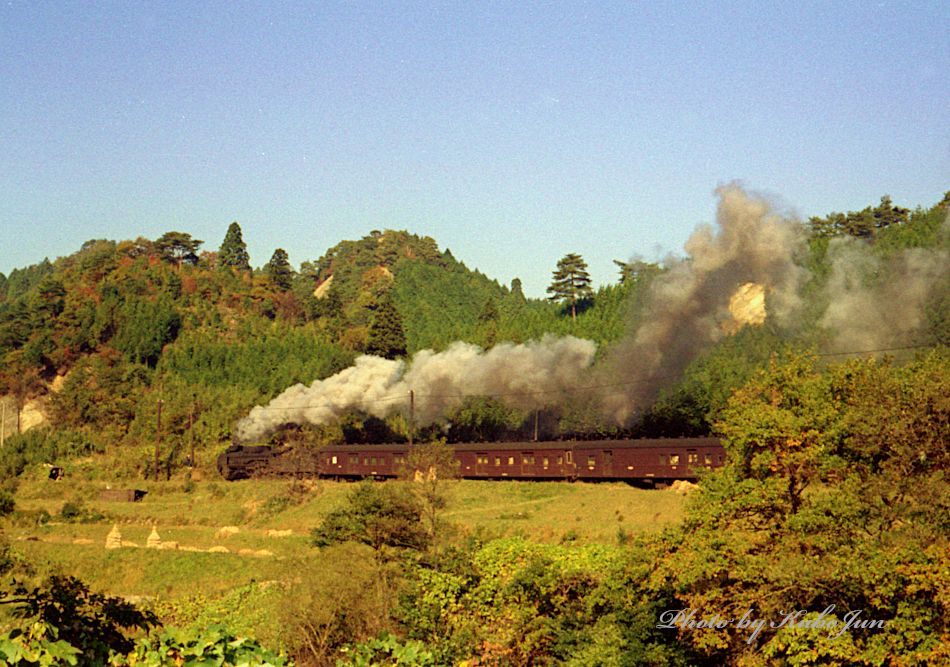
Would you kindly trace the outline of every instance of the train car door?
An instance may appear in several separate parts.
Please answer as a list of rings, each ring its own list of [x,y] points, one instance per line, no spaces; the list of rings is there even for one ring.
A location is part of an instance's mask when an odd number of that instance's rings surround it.
[[[602,450],[602,477],[614,477],[613,468],[613,454],[612,450]]]
[[[533,451],[521,452],[521,476],[535,476],[535,456]]]
[[[573,458],[573,450],[569,449],[565,449],[563,455],[564,462],[563,471],[565,475],[572,478],[576,477],[576,470]]]
[[[487,476],[490,474],[489,469],[489,454],[486,452],[476,452],[476,476]]]

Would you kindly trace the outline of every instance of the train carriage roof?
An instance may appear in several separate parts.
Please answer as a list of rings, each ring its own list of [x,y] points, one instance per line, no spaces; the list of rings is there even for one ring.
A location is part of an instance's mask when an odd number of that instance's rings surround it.
[[[457,451],[479,452],[486,451],[501,451],[564,450],[571,449],[576,451],[614,449],[667,449],[675,447],[688,448],[722,447],[719,439],[711,437],[694,438],[611,440],[524,441],[508,442],[459,443],[448,445]],[[401,454],[409,450],[408,444],[395,444],[330,445],[319,450],[324,452],[347,453],[361,453],[365,452]]]

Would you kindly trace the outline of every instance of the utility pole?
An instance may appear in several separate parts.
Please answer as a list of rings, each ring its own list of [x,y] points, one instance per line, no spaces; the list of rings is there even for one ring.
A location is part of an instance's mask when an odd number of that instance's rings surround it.
[[[539,411],[540,410],[536,409],[534,417],[534,431],[533,438],[534,442],[537,442],[539,437]]]
[[[161,414],[163,402],[161,398],[159,398],[157,404],[157,415],[156,438],[154,455],[155,473],[155,480],[159,481],[160,455],[161,429]]]
[[[189,414],[189,420],[188,424],[190,444],[190,467],[196,467],[195,456],[195,449],[193,427],[193,423],[195,407],[195,404],[193,400]]]
[[[409,429],[409,446],[412,447],[413,445],[414,431],[414,391],[410,390],[409,394],[410,400],[410,406]]]

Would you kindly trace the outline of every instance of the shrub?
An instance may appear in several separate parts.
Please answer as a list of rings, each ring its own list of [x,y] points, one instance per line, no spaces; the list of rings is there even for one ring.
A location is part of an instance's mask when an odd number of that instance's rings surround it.
[[[4,490],[0,490],[0,517],[6,516],[12,513],[15,507],[15,502],[12,494]]]
[[[286,658],[262,646],[254,639],[234,636],[225,626],[214,625],[201,629],[180,630],[169,628],[154,636],[140,640],[133,651],[124,658],[114,657],[112,663],[118,667],[137,665],[254,665],[260,667],[291,667],[293,663]]]

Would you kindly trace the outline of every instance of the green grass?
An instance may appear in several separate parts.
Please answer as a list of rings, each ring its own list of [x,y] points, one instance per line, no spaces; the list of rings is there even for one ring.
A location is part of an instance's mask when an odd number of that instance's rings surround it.
[[[286,592],[301,582],[301,576],[319,576],[322,560],[336,557],[309,546],[309,532],[327,513],[340,506],[355,485],[346,482],[310,481],[303,487],[281,480],[252,480],[228,483],[211,477],[186,485],[184,479],[161,482],[110,482],[99,477],[71,476],[52,483],[40,468],[25,473],[16,494],[17,512],[4,522],[3,532],[36,574],[60,573],[78,576],[96,590],[125,597],[155,609],[166,622],[203,624],[220,621],[265,640],[280,641],[281,607]],[[463,480],[444,483],[449,502],[441,517],[455,528],[448,534],[478,533],[489,538],[518,534],[537,541],[617,542],[619,532],[632,534],[656,531],[681,519],[684,499],[674,492],[644,490],[617,483],[590,484],[580,483]],[[149,493],[138,503],[100,501],[99,492],[109,484],[116,488],[139,488]],[[144,547],[154,525],[164,541],[178,542],[180,547],[206,550],[215,546],[225,546],[231,553],[149,549]],[[79,504],[87,516],[102,516],[87,522],[65,522],[59,514],[66,503]],[[139,546],[106,551],[103,544],[114,523],[119,527],[123,540]],[[294,534],[284,537],[269,536],[268,530],[289,530]],[[238,527],[238,532],[224,537],[219,531],[224,526]],[[251,555],[248,551],[271,551],[269,556]],[[50,515],[46,524],[39,521],[42,511]]]

